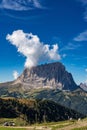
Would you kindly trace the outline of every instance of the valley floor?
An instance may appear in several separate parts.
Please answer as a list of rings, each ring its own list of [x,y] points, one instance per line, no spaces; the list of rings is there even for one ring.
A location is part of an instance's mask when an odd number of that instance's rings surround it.
[[[87,118],[82,120],[77,121],[75,120],[69,121],[65,121],[56,123],[52,123],[40,124],[33,125],[24,127],[20,126],[19,128],[19,126],[15,127],[2,127],[1,125],[0,130],[87,130]]]

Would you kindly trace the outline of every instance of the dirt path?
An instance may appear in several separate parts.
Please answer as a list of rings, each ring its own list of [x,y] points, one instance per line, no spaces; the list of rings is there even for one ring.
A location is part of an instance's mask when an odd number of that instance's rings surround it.
[[[71,130],[75,128],[77,128],[86,127],[87,125],[87,120],[85,121],[81,121],[83,120],[79,121],[78,121],[72,124],[73,125],[66,126],[63,128],[59,128],[56,130]]]
[[[30,126],[24,127],[18,126],[16,127],[6,127],[9,128],[25,128],[27,130],[51,130],[51,128],[50,127],[42,126]]]

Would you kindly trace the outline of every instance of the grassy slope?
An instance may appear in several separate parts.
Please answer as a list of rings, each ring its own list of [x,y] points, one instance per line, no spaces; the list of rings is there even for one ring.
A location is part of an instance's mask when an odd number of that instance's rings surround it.
[[[1,126],[6,122],[14,122],[16,126],[24,126],[29,124],[24,120],[21,118],[0,118],[0,126]]]
[[[26,128],[12,128],[0,127],[1,130],[26,130]]]
[[[37,124],[29,126],[23,127],[14,127],[16,128],[9,127],[11,128],[7,127],[2,127],[1,125],[0,130],[87,130],[87,118],[84,119],[79,121],[75,120],[69,121],[53,122],[49,123]]]
[[[77,90],[73,92],[68,92],[56,90],[46,89],[33,89],[25,91],[21,85],[22,84],[12,85],[14,86],[9,86],[8,83],[6,84],[3,85],[3,87],[1,83],[0,86],[0,97],[9,97],[24,98],[28,98],[41,99],[45,99],[43,98],[55,101],[60,104],[67,107],[71,108],[86,115],[87,115],[87,93],[83,91],[80,89]]]

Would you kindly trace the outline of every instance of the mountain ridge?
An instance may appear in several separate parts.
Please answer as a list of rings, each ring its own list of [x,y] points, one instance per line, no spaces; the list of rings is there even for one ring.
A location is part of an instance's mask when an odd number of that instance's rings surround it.
[[[44,88],[48,88],[55,89],[55,88],[63,90],[68,90],[72,91],[78,88],[78,87],[74,81],[72,75],[72,74],[67,72],[64,65],[63,65],[59,62],[54,62],[56,63],[52,63],[36,66],[37,67],[33,67],[30,69],[26,68],[23,72],[18,78],[19,79],[15,80],[13,84],[15,84],[19,83],[23,85],[24,87],[24,88],[28,89],[32,89],[35,88],[33,89]]]

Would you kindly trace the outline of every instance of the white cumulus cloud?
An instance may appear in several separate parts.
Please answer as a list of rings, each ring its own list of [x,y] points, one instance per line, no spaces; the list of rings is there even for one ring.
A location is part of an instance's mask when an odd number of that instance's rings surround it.
[[[23,30],[16,30],[18,31],[14,31],[11,35],[9,33],[6,37],[6,38],[12,45],[16,46],[18,52],[22,54],[26,57],[25,66],[26,67],[32,68],[30,67],[35,66],[39,63],[37,62],[56,60],[60,60],[61,58],[61,57],[58,52],[58,44],[55,44],[51,46],[48,44],[44,44],[44,43],[40,41],[39,37],[36,35],[31,34],[33,33],[24,33]]]
[[[78,41],[79,42],[83,41],[87,41],[87,30],[81,33],[76,37],[75,36],[74,41]]]
[[[2,0],[2,2],[0,2],[0,8],[5,9],[14,10],[18,11],[29,10],[36,8],[42,8],[42,7],[39,1],[37,0]]]
[[[17,79],[19,75],[19,73],[15,70],[14,72],[13,70],[13,75],[14,79]]]

